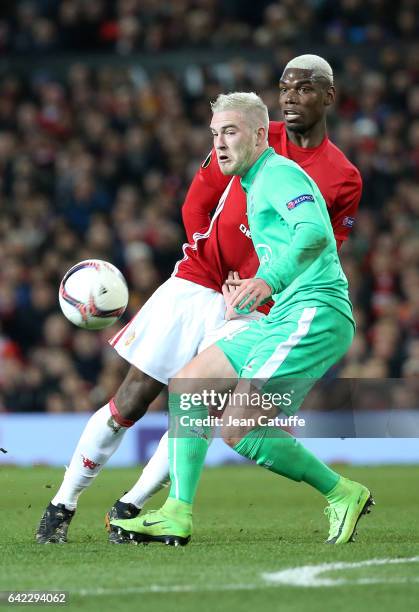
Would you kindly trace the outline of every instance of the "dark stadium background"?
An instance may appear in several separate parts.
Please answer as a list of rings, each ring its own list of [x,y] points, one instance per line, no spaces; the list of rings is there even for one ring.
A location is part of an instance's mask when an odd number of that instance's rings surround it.
[[[418,0],[0,0],[0,605],[11,590],[68,590],[69,611],[92,612],[96,610],[166,612],[285,610],[291,612],[416,609],[419,598],[418,568],[419,362],[419,83]],[[327,421],[320,435],[303,440],[305,445],[345,476],[368,485],[377,503],[373,513],[362,521],[356,544],[340,547],[322,545],[328,531],[323,498],[303,486],[249,464],[218,465],[239,457],[218,438],[211,444],[198,495],[192,543],[186,548],[109,546],[102,516],[138,478],[139,468],[148,459],[167,424],[165,396],[153,404],[154,411],[134,426],[91,488],[83,494],[65,546],[39,546],[33,537],[41,516],[58,487],[90,412],[105,404],[117,388],[128,367],[106,343],[119,327],[100,333],[81,331],[67,322],[58,307],[58,285],[65,271],[78,260],[94,257],[110,260],[122,269],[130,284],[130,303],[122,326],[171,273],[184,239],[180,210],[189,181],[211,147],[209,100],[224,91],[255,90],[267,101],[272,119],[280,119],[277,106],[279,76],[288,59],[302,53],[318,53],[334,67],[338,98],[329,116],[329,136],[362,171],[364,190],[355,228],[341,251],[359,329],[348,355],[309,396],[309,432]],[[291,574],[301,582],[268,583],[265,574]],[[337,422],[348,427],[348,435],[337,437],[328,426]],[[166,490],[153,497],[149,507],[158,508],[166,496]],[[352,413],[329,411],[332,403]],[[311,575],[319,588],[307,588]]]
[[[409,383],[397,396],[397,408],[410,407],[419,369],[419,188],[416,180],[419,163],[419,112],[417,4],[414,0],[312,0],[271,2],[242,0],[143,0],[43,0],[1,1],[0,14],[0,413],[90,411],[104,404],[117,389],[127,366],[106,344],[116,329],[96,334],[71,327],[58,310],[57,289],[63,273],[75,262],[92,257],[110,260],[122,270],[130,284],[130,304],[123,321],[128,320],[172,270],[184,238],[180,210],[189,181],[211,146],[208,128],[209,102],[221,91],[256,90],[268,104],[272,119],[279,119],[277,82],[285,63],[298,53],[313,52],[323,56],[334,66],[338,99],[329,117],[329,136],[361,170],[365,186],[355,228],[341,255],[355,308],[358,330],[353,346],[334,374],[355,379],[404,379]],[[164,398],[153,408],[165,408]]]

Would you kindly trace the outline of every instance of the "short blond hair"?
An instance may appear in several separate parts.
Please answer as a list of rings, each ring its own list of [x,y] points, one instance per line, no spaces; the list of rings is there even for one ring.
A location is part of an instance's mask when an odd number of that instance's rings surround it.
[[[269,125],[269,116],[267,107],[259,96],[253,92],[234,92],[227,94],[220,94],[213,103],[211,101],[211,108],[213,113],[231,110],[232,111],[238,111],[242,113],[246,119],[251,118],[251,123],[262,125],[266,132],[267,137]]]

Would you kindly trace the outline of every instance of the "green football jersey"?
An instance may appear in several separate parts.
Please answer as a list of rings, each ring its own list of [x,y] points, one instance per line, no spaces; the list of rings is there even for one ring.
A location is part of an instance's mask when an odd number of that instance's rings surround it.
[[[334,235],[325,201],[316,184],[296,163],[276,153],[269,147],[242,178],[241,183],[246,193],[248,221],[252,239],[260,264],[256,276],[265,280],[271,288],[275,303],[270,313],[271,317],[279,318],[290,308],[327,304],[353,320],[351,303],[348,294],[348,283],[340,264]]]

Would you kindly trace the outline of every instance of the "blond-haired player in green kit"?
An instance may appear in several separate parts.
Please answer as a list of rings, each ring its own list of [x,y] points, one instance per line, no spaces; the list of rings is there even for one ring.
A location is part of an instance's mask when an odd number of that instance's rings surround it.
[[[208,407],[203,390],[203,378],[211,379],[213,391],[224,392],[233,389],[230,401],[223,415],[223,439],[237,452],[276,473],[296,481],[304,481],[324,495],[329,504],[326,510],[330,525],[327,543],[344,543],[353,539],[357,522],[373,503],[370,492],[365,486],[342,477],[318,459],[297,440],[278,427],[267,425],[262,407],[242,404],[242,398],[294,391],[292,402],[283,404],[282,411],[292,414],[298,409],[310,387],[345,354],[352,341],[355,327],[345,278],[337,256],[336,245],[325,202],[315,183],[297,164],[277,154],[267,145],[268,111],[261,99],[254,93],[233,93],[219,96],[212,106],[213,115],[211,129],[220,167],[225,175],[239,175],[246,194],[249,226],[260,264],[255,278],[230,281],[235,290],[232,305],[238,314],[255,310],[264,301],[272,297],[274,304],[268,316],[251,323],[233,336],[226,337],[194,358],[169,384],[169,405],[171,421],[169,448],[171,487],[168,499],[161,509],[129,520],[114,520],[110,523],[119,529],[120,536],[138,541],[158,541],[168,544],[187,544],[192,532],[192,506],[208,446],[207,423]],[[185,412],[185,400],[195,393],[194,400]]]

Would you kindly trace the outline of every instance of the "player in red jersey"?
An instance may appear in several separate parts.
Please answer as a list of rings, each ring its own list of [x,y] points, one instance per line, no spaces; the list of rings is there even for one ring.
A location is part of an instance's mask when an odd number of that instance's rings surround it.
[[[184,258],[176,265],[173,276],[158,289],[128,325],[112,339],[111,343],[121,356],[132,364],[127,376],[114,397],[91,417],[83,432],[59,490],[45,511],[37,531],[37,542],[66,542],[68,526],[74,514],[80,493],[89,485],[118,447],[124,434],[146,411],[149,405],[171,378],[199,352],[220,338],[238,329],[250,318],[264,316],[258,312],[226,322],[224,299],[220,291],[229,272],[235,270],[243,279],[253,276],[257,267],[257,259],[253,249],[246,218],[246,201],[237,176],[231,179],[221,174],[215,155],[210,154],[203,163],[188,192],[183,209],[183,218],[189,243],[183,247]],[[329,208],[338,246],[345,240],[353,224],[361,192],[361,180],[359,174],[339,149],[328,140],[326,132],[326,110],[334,101],[333,73],[327,62],[317,56],[299,56],[286,66],[280,82],[280,106],[284,114],[284,123],[270,123],[269,143],[279,153],[296,161],[317,182]],[[112,518],[134,518],[146,500],[168,480],[167,433],[140,478],[131,490],[115,503],[108,516]],[[111,541],[118,541],[111,532]]]
[[[254,276],[258,263],[252,247],[246,216],[246,199],[239,180],[222,174],[213,150],[196,175],[188,192],[183,209],[183,219],[190,244],[184,246],[184,258],[175,269],[176,276],[214,288],[219,287],[219,283],[226,278],[229,269],[240,270],[240,277],[247,278]],[[315,84],[304,78],[303,70],[284,70],[280,83],[280,105],[284,115],[285,122],[270,122],[269,133],[269,144],[278,153],[298,163],[317,184],[327,204],[338,248],[346,240],[353,225],[361,194],[362,184],[359,172],[327,137],[326,126],[313,137],[307,134],[306,124],[315,121],[314,128],[318,131],[319,122],[315,119],[321,114],[325,123],[324,107],[312,108],[312,98],[318,99]],[[208,237],[209,215],[213,208],[214,197],[220,194],[231,181],[230,190],[219,216],[214,224]],[[334,98],[334,93],[330,92],[331,102]],[[306,115],[301,114],[304,107]]]

